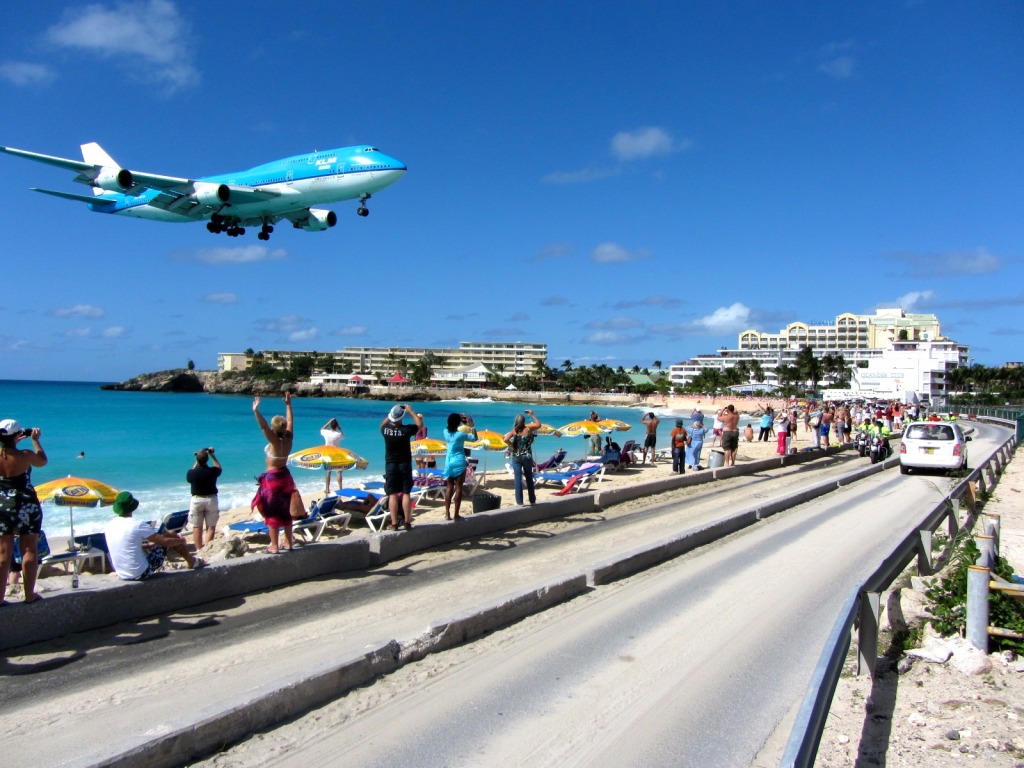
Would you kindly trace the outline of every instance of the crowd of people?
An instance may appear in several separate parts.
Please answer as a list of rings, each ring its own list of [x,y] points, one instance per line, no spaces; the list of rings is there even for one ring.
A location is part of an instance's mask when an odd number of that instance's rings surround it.
[[[23,428],[13,419],[0,420],[0,584],[4,585],[3,602],[9,575],[19,570],[24,580],[24,602],[41,600],[35,589],[39,563],[37,548],[42,528],[42,509],[31,481],[31,469],[48,463],[39,428]],[[801,422],[813,448],[828,447],[833,439],[839,444],[848,444],[857,430],[886,437],[906,422],[924,417],[919,406],[898,403],[819,403],[811,402],[778,406],[762,404],[757,441],[777,440],[777,453],[789,454]],[[258,479],[258,489],[250,506],[261,515],[269,531],[269,555],[294,549],[293,524],[308,515],[287,464],[293,445],[295,423],[290,392],[284,394],[284,415],[274,415],[268,422],[260,410],[261,398],[253,399],[252,411],[264,440],[265,470]],[[169,551],[175,551],[191,569],[206,565],[181,536],[132,517],[140,502],[129,492],[121,492],[113,502],[113,518],[104,530],[112,564],[119,579],[144,580],[160,569]],[[411,443],[428,435],[422,416],[407,404],[394,405],[379,425],[384,447],[384,490],[392,530],[411,529],[415,471],[427,468],[423,457],[413,457]],[[697,407],[691,414],[689,429],[679,417],[668,438],[673,473],[699,468],[706,435],[712,434],[712,446],[720,443],[726,467],[734,465],[740,441],[739,412],[731,403],[717,410],[710,430],[704,426],[705,414]],[[213,446],[196,450],[193,465],[185,475],[190,487],[189,521],[192,527],[192,546],[197,553],[214,539],[220,515],[217,482],[223,470]],[[460,521],[464,485],[471,461],[466,443],[479,438],[473,417],[464,413],[450,413],[442,434],[445,445],[444,490],[445,520]],[[515,504],[536,503],[534,440],[542,424],[531,409],[516,415],[509,431],[502,436],[514,480]],[[660,419],[650,411],[641,418],[645,431],[641,463],[655,462]],[[320,430],[326,446],[339,446],[345,434],[337,419],[332,418]],[[350,502],[366,509],[377,503],[377,495]],[[331,491],[331,472],[325,472],[325,495]],[[605,451],[622,451],[609,438]],[[20,559],[13,559],[15,538],[20,546]],[[747,441],[754,441],[752,425],[745,429]],[[31,448],[19,448],[20,441],[31,440]],[[336,472],[337,488],[342,488],[341,471]],[[592,412],[589,420],[599,421],[598,413]],[[601,450],[599,432],[596,436],[597,451]]]

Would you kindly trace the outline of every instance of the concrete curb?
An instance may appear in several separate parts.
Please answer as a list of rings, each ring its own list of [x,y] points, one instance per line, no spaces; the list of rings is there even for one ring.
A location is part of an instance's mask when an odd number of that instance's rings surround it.
[[[166,726],[164,734],[141,734],[142,740],[129,745],[127,738],[112,748],[116,755],[97,758],[85,757],[68,764],[78,766],[107,766],[111,768],[162,768],[176,766],[333,700],[347,691],[411,662],[469,641],[588,591],[584,574],[574,574],[500,597],[493,601],[432,624],[423,634],[404,640],[394,639],[372,643],[368,651],[317,664],[311,670],[264,683],[254,690],[236,697],[226,706],[208,707],[190,716],[186,714]]]
[[[0,651],[144,617],[179,610],[185,607],[238,596],[342,571],[366,569],[370,564],[370,544],[364,539],[346,539],[305,546],[294,552],[277,555],[258,555],[224,561],[197,571],[167,571],[143,582],[115,581],[49,595],[30,610],[6,608],[0,618]]]
[[[166,573],[142,583],[114,581],[90,586],[86,577],[84,588],[50,595],[30,609],[15,605],[0,611],[0,651],[132,620],[333,574],[376,567],[424,549],[569,515],[591,513],[615,504],[705,482],[808,461],[839,452],[844,448],[832,447],[826,451],[809,451],[730,467],[663,478],[603,491],[598,482],[590,490],[528,506],[514,507],[467,515],[461,522],[415,526],[411,531],[388,532],[338,541],[320,541],[288,554],[247,556],[218,563],[200,571]]]

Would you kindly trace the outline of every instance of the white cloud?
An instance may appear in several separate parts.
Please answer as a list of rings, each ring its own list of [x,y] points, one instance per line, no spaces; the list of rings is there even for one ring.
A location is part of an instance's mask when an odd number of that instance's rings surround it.
[[[194,255],[194,259],[210,264],[242,264],[281,260],[287,258],[287,252],[283,249],[273,249],[260,245],[251,245],[235,248],[225,247],[199,250]]]
[[[720,307],[710,314],[698,319],[696,323],[706,329],[709,334],[718,335],[737,333],[750,327],[750,309],[741,303],[735,303],[727,307]]]
[[[824,62],[817,67],[819,71],[836,79],[845,79],[851,77],[856,64],[856,58],[850,55],[842,55]]]
[[[120,338],[126,333],[126,329],[122,326],[110,326],[101,333],[104,338]]]
[[[612,330],[603,330],[588,335],[583,338],[584,343],[603,345],[618,345],[632,343],[635,339],[627,334]]]
[[[64,332],[64,336],[71,338],[87,338],[92,336],[92,329],[89,327],[83,327],[79,328],[70,329]]]
[[[896,299],[894,303],[887,303],[879,306],[889,307],[894,306],[901,307],[904,311],[911,312],[920,311],[920,306],[930,302],[935,296],[934,292],[930,290],[909,292]]]
[[[102,317],[105,313],[104,309],[91,305],[83,304],[79,304],[69,307],[53,310],[50,314],[57,317],[88,317],[95,318]]]
[[[678,144],[673,140],[672,136],[663,129],[658,127],[644,127],[633,131],[626,131],[615,134],[611,141],[611,150],[613,155],[621,161],[628,161],[669,154],[686,148],[690,145],[689,141]]]
[[[210,303],[229,304],[233,304],[238,302],[238,298],[236,294],[231,292],[225,292],[223,293],[211,293],[203,296],[202,301]]]
[[[86,51],[101,57],[118,61],[129,73],[137,75],[141,70],[144,81],[162,84],[169,93],[197,84],[201,77],[192,63],[192,53],[188,40],[188,26],[171,0],[144,0],[135,2],[123,2],[111,8],[97,3],[66,9],[60,22],[47,30],[47,38],[58,46]]]
[[[602,243],[595,248],[590,257],[594,261],[598,263],[625,263],[632,262],[645,257],[646,253],[641,251],[635,252],[631,252],[619,245],[614,243]]]
[[[913,277],[933,278],[966,275],[984,275],[999,271],[1002,266],[1000,258],[982,246],[966,250],[935,253],[902,252],[891,255],[896,259],[908,262],[909,268],[907,274]]]
[[[311,327],[295,331],[291,333],[287,337],[289,341],[296,342],[308,341],[316,337],[319,333],[319,329],[315,327]]]
[[[589,322],[585,327],[594,329],[615,330],[627,330],[639,327],[643,324],[635,318],[623,317],[620,316],[603,320],[597,320]]]
[[[339,328],[331,332],[331,335],[344,336],[361,336],[366,334],[368,330],[367,326],[355,325]]]
[[[44,65],[26,62],[2,62],[0,66],[0,78],[16,86],[31,86],[51,83],[55,78],[55,74],[52,69]]]
[[[575,171],[557,171],[549,173],[542,177],[541,182],[547,184],[568,184],[587,183],[615,176],[621,173],[621,168],[605,167],[607,168],[587,168]]]

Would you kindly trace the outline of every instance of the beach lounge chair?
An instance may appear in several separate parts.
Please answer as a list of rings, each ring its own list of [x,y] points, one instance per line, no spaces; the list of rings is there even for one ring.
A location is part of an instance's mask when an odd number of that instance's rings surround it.
[[[621,450],[621,459],[623,464],[628,467],[628,466],[639,463],[635,454],[636,448],[636,441],[631,439],[624,443]]]
[[[542,472],[535,475],[535,481],[542,485],[551,482],[558,482],[563,488],[571,481],[575,478],[577,478],[572,487],[577,488],[580,479],[586,476],[595,475],[600,473],[603,478],[604,466],[598,462],[592,462],[581,465],[579,468],[566,472]]]
[[[564,496],[574,492],[578,493],[584,490],[593,482],[600,482],[606,470],[606,465],[601,464],[593,471],[571,473],[572,475],[567,482],[564,483],[562,488],[557,491],[553,492],[553,496]]]
[[[310,514],[305,518],[294,522],[292,528],[293,533],[300,535],[304,540],[311,543],[317,541],[323,533],[328,521],[333,522],[344,517],[344,523],[346,526],[350,518],[349,513],[330,515],[329,520],[321,516],[320,505],[311,504]],[[228,524],[228,529],[242,534],[261,535],[270,535],[270,529],[263,520],[249,520]],[[333,509],[335,502],[331,503],[329,508]]]
[[[558,467],[564,462],[566,455],[566,449],[559,448],[547,461],[536,464],[535,471],[539,472],[548,471],[558,471]]]
[[[388,496],[382,496],[372,510],[365,515],[365,520],[368,526],[376,533],[383,531],[385,527],[390,524],[390,516]],[[423,494],[414,490],[412,494],[412,505],[413,513],[415,513],[418,498]],[[402,519],[401,511],[399,511],[399,518]]]
[[[189,525],[189,510],[187,509],[166,514],[158,528],[158,533],[162,534],[169,533],[183,535],[183,533]]]

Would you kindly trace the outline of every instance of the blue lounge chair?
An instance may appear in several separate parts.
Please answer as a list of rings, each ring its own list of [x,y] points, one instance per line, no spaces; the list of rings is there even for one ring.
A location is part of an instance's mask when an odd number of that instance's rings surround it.
[[[564,488],[572,481],[575,490],[580,490],[588,484],[591,478],[599,474],[603,476],[604,466],[598,462],[584,464],[574,470],[560,473],[542,472],[535,475],[535,481],[539,481],[539,484],[545,484],[549,482],[557,482]],[[587,482],[581,485],[580,481],[586,478]]]
[[[328,523],[340,523],[346,527],[351,518],[351,514],[347,512],[336,512],[334,508],[340,499],[335,496],[327,496],[318,503],[311,504],[309,517],[293,522],[292,530],[310,543],[318,541]],[[263,535],[270,535],[270,529],[263,520],[248,520],[229,524],[227,529],[244,534]]]
[[[557,471],[557,469],[565,459],[567,453],[565,449],[560,448],[547,460],[536,465],[535,470],[539,472],[552,472]]]

